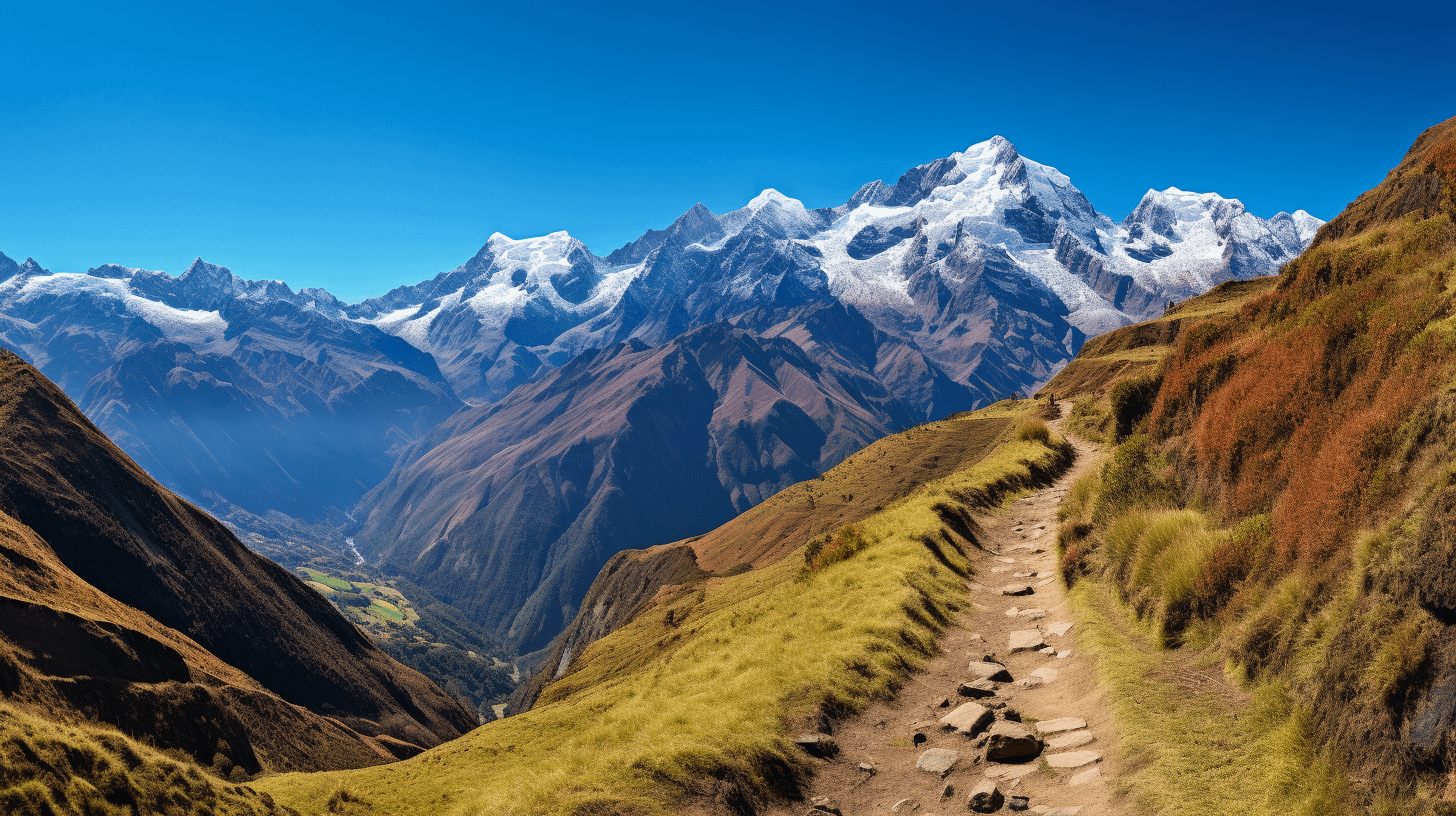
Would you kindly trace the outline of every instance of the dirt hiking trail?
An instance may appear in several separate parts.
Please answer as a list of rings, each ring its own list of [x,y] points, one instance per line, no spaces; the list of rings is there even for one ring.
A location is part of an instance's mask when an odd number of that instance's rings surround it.
[[[803,802],[778,805],[769,811],[773,816],[914,814],[928,816],[981,812],[1100,816],[1122,813],[1122,803],[1113,796],[1110,783],[1118,771],[1115,726],[1096,682],[1092,661],[1081,653],[1062,584],[1055,577],[1058,508],[1071,483],[1097,465],[1099,446],[1067,436],[1078,450],[1074,466],[1051,486],[979,519],[985,551],[971,550],[975,573],[968,586],[972,607],[940,636],[941,653],[908,679],[896,697],[832,726],[839,753],[830,759],[814,759],[816,773]],[[1063,434],[1062,421],[1049,424]],[[941,721],[948,716],[960,730]],[[1002,594],[1025,589],[1027,594]]]

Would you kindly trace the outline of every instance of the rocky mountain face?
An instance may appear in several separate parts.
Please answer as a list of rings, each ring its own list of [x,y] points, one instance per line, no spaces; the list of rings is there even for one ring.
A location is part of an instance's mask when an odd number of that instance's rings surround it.
[[[221,524],[157,484],[97,429],[56,386],[14,355],[0,350],[0,607],[0,689],[7,699],[108,723],[135,737],[185,752],[221,773],[360,767],[406,756],[459,735],[475,724],[470,713],[423,677],[388,658],[316,593],[279,567],[248,550]]]
[[[200,260],[180,277],[112,266],[61,276],[0,256],[0,339],[54,378],[119,445],[169,487],[240,524],[273,513],[303,519],[359,520],[359,549],[455,602],[522,648],[539,647],[572,616],[592,577],[614,552],[705,531],[792,482],[817,475],[860,446],[895,430],[1040,387],[1073,356],[1086,338],[1149,316],[1220,281],[1268,274],[1301,251],[1321,222],[1300,211],[1266,220],[1215,194],[1151,191],[1120,225],[1099,212],[1063,173],[1022,156],[998,137],[908,171],[894,185],[871,181],[841,206],[813,209],[772,189],[727,214],[698,206],[603,258],[564,232],[518,241],[496,234],[462,267],[355,305],[275,281],[248,281]]]
[[[823,345],[770,337],[719,321],[655,347],[634,339],[583,355],[492,405],[463,411],[438,427],[404,456],[399,467],[362,501],[364,528],[355,538],[365,555],[403,573],[503,635],[524,652],[542,648],[568,623],[599,569],[616,553],[645,541],[668,542],[712,529],[789,485],[816,475],[896,427],[911,425],[917,415],[858,360],[849,361]]]

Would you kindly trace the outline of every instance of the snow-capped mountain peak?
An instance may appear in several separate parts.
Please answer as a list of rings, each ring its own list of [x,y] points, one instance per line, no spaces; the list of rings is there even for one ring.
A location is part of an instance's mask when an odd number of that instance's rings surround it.
[[[1046,312],[1051,325],[1070,325],[1052,343],[1061,350],[1028,369],[1042,371],[1073,354],[1081,336],[1095,334],[1155,313],[1168,300],[1196,294],[1223,280],[1271,273],[1302,250],[1323,223],[1302,210],[1265,220],[1250,214],[1239,200],[1172,187],[1149,191],[1120,225],[1098,212],[1064,172],[1024,157],[1010,140],[999,135],[904,172],[894,184],[872,181],[837,208],[814,209],[774,188],[765,188],[739,208],[718,216],[699,202],[663,230],[651,230],[603,259],[564,230],[522,240],[493,232],[476,255],[454,270],[350,307],[320,289],[295,293],[280,281],[246,281],[223,267],[196,259],[180,277],[110,265],[82,275],[48,276],[31,260],[22,265],[0,256],[0,286],[29,298],[43,291],[125,291],[178,310],[226,315],[229,302],[286,300],[300,309],[375,325],[435,357],[455,388],[468,397],[494,399],[540,370],[625,337],[671,338],[705,320],[731,319],[745,309],[830,300],[855,308],[882,331],[915,345],[932,359],[962,354],[947,372],[976,357],[962,348],[972,334],[954,309],[996,310],[988,304],[1008,298]]]
[[[1315,236],[1319,229],[1326,222],[1313,216],[1303,209],[1297,209],[1290,217],[1296,227],[1300,240],[1307,245]]]
[[[747,203],[746,209],[756,212],[771,203],[789,208],[804,209],[803,202],[785,195],[774,188],[766,188]]]

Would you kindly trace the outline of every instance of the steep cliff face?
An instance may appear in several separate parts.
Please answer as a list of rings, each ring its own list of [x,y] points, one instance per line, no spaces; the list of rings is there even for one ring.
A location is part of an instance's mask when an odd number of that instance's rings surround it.
[[[473,725],[471,715],[421,676],[387,658],[323,599],[280,568],[247,550],[224,526],[159,486],[100,433],[54,385],[11,353],[0,352],[0,575],[6,612],[0,619],[1,680],[8,696],[106,721],[137,737],[187,751],[206,765],[218,754],[245,771],[352,767],[386,761],[456,736]]]

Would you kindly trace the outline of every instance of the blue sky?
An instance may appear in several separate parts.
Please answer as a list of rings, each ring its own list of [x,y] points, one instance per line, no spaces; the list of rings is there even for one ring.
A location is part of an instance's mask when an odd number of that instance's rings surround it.
[[[1176,186],[1238,197],[1260,216],[1302,207],[1325,219],[1382,178],[1421,129],[1456,114],[1456,4],[1076,3],[767,3],[576,4],[157,4],[138,10],[106,4],[0,3],[0,251],[66,272],[112,262],[179,273],[198,255],[247,277],[284,279],[295,287],[324,286],[351,301],[429,277],[464,261],[496,230],[518,238],[566,228],[601,255],[702,201],[717,213],[737,207],[768,185],[815,206],[837,205],[868,179],[886,178],[999,133],[1011,139],[1026,156],[1062,169],[1105,213],[1122,218],[1148,187]]]

